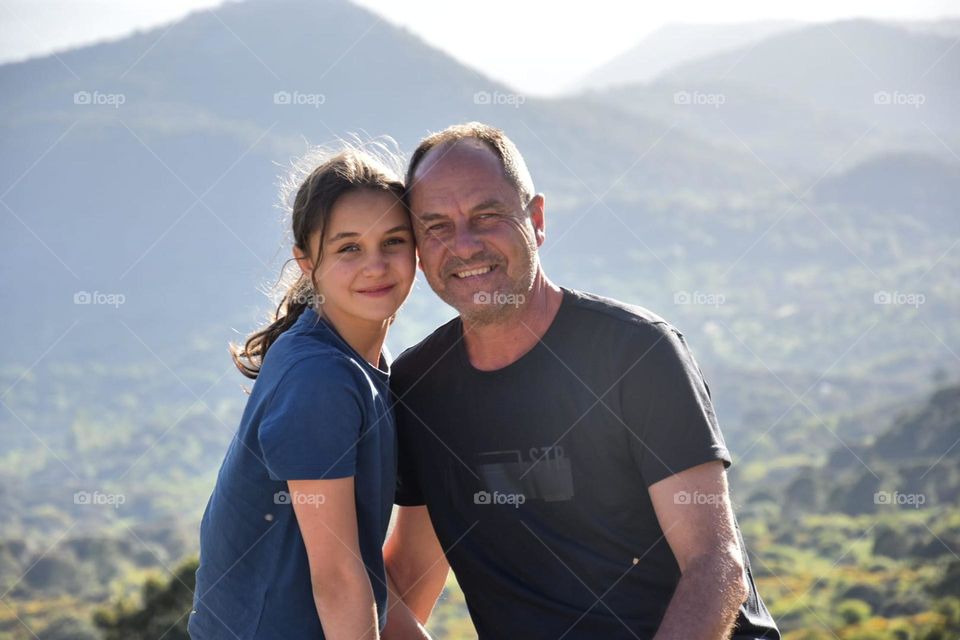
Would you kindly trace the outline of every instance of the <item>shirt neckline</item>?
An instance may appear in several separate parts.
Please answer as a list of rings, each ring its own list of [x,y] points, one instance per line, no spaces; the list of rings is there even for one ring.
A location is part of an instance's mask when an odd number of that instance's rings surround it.
[[[553,319],[542,336],[537,341],[534,346],[516,360],[500,368],[491,370],[482,370],[477,368],[470,362],[466,348],[462,318],[457,317],[457,336],[458,342],[456,346],[457,355],[460,362],[470,373],[479,376],[491,376],[504,374],[514,370],[519,370],[525,363],[534,359],[542,351],[547,348],[545,344],[558,329],[566,310],[570,305],[573,295],[572,291],[560,286],[562,295],[561,303]]]
[[[380,362],[384,368],[374,366],[358,353],[340,334],[329,320],[312,307],[308,307],[301,315],[296,324],[300,324],[305,330],[310,331],[320,329],[325,333],[332,335],[336,347],[358,361],[364,368],[384,381],[389,379],[391,368],[384,351],[380,352]]]

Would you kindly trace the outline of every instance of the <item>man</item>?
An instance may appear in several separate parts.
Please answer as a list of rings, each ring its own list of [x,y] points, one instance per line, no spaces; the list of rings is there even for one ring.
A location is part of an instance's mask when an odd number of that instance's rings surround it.
[[[780,638],[777,629],[756,590],[728,496],[725,469],[731,463],[702,376],[679,330],[645,309],[554,285],[541,268],[537,251],[545,240],[545,199],[536,192],[521,155],[502,131],[477,123],[454,126],[423,140],[411,159],[406,180],[422,270],[435,293],[460,314],[406,352],[394,363],[392,386],[397,399],[400,462],[398,526],[385,549],[387,570],[400,595],[423,622],[429,614],[447,571],[440,547],[455,572],[480,638],[658,638]]]

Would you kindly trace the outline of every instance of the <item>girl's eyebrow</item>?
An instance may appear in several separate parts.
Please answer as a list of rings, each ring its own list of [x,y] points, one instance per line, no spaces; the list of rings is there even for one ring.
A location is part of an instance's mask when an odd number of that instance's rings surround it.
[[[337,234],[328,239],[327,243],[333,243],[346,238],[359,237],[363,234],[353,231],[346,231]],[[411,231],[411,228],[409,224],[401,224],[386,231],[384,234],[385,235],[402,231]]]

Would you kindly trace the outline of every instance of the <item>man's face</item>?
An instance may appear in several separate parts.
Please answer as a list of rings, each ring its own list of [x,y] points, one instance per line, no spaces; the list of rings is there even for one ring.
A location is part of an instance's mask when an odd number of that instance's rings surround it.
[[[467,320],[483,323],[496,322],[518,309],[528,298],[538,268],[537,247],[543,242],[543,199],[537,195],[526,210],[517,190],[507,178],[497,155],[482,142],[468,139],[432,149],[421,162],[414,177],[410,198],[421,267],[432,289]]]

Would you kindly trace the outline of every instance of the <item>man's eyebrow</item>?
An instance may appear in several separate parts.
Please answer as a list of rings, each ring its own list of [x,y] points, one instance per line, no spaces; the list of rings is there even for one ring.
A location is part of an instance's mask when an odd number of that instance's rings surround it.
[[[471,208],[470,212],[476,212],[476,211],[492,209],[503,210],[507,207],[502,202],[496,198],[490,198]]]
[[[424,221],[433,220],[440,218],[447,218],[448,216],[444,214],[428,212],[429,213],[424,213],[416,216],[420,221]]]
[[[359,237],[363,234],[353,231],[346,231],[337,234],[328,239],[326,243],[333,243],[346,238]],[[402,231],[411,231],[411,226],[405,223],[405,224],[398,225],[384,232],[385,235]]]

